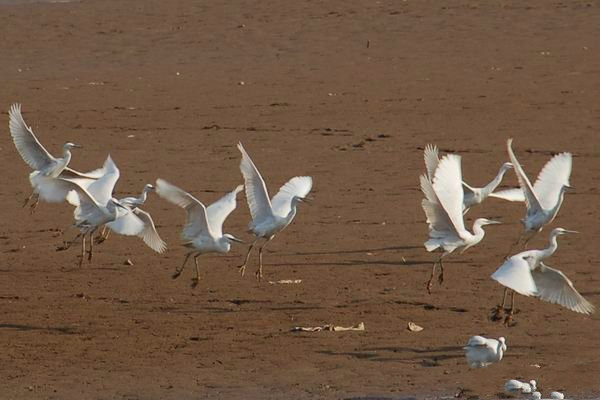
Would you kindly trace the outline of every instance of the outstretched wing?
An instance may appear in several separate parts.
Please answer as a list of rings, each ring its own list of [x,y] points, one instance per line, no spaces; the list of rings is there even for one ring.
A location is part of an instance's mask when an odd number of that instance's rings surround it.
[[[495,192],[489,194],[489,197],[492,197],[515,202],[525,202],[525,196],[521,188],[514,188],[510,189],[507,189]]]
[[[515,291],[524,296],[532,296],[536,294],[538,290],[530,269],[529,265],[522,252],[507,259],[490,277],[502,285]]]
[[[40,143],[30,127],[27,126],[22,116],[20,104],[13,104],[9,111],[9,129],[15,145],[23,160],[34,170],[44,170],[56,163],[56,160]]]
[[[424,151],[424,160],[427,172],[427,176],[430,181],[432,181],[439,162],[439,157],[438,150],[437,146],[433,145],[427,144]]]
[[[159,196],[168,201],[186,210],[187,216],[185,225],[182,234],[183,238],[187,240],[192,240],[202,234],[214,236],[211,228],[208,222],[206,207],[192,195],[162,179],[157,179],[156,184],[156,191]]]
[[[573,311],[580,313],[587,314],[594,312],[595,307],[576,291],[572,283],[560,270],[556,270],[542,263],[539,267],[533,270],[532,274],[538,288],[538,297],[543,300],[554,304],[558,304]]]
[[[308,176],[304,176],[300,177],[294,177],[281,187],[278,193],[271,200],[273,214],[282,217],[286,217],[291,210],[291,202],[293,197],[306,198],[312,187],[312,178]]]
[[[462,183],[461,162],[461,157],[454,154],[448,154],[442,158],[435,173],[433,184],[433,188],[441,205],[445,211],[459,237],[464,238],[465,231],[463,217],[463,200],[464,196]]]
[[[206,211],[208,223],[213,233],[219,237],[223,236],[222,228],[225,220],[235,209],[237,205],[236,197],[238,193],[242,191],[244,187],[243,185],[238,185],[235,189],[207,207]]]
[[[272,216],[272,211],[271,204],[265,183],[260,173],[247,153],[241,143],[238,143],[238,148],[242,155],[242,159],[240,164],[240,168],[245,181],[245,190],[248,204],[253,220],[262,220]]]
[[[422,207],[426,215],[430,230],[430,236],[434,237],[446,233],[451,233],[456,234],[456,231],[452,222],[444,208],[440,204],[432,185],[426,175],[422,175],[420,178],[421,185],[421,189],[426,198],[422,200]]]
[[[560,192],[563,186],[569,186],[569,180],[572,168],[572,155],[569,153],[560,153],[547,162],[538,176],[533,188],[542,207],[546,209],[552,209],[558,202]]]
[[[105,205],[112,197],[114,188],[120,176],[120,172],[109,154],[104,164],[103,168],[105,172],[103,176],[98,179],[91,182],[87,187],[88,192],[101,204]]]
[[[513,166],[518,179],[519,184],[523,192],[526,205],[528,210],[528,214],[533,214],[537,212],[543,210],[541,206],[534,190],[529,180],[516,157],[512,149],[512,138],[507,140],[507,149],[511,162]]]
[[[143,222],[144,226],[143,230],[138,234],[147,245],[157,253],[163,253],[166,249],[166,244],[159,236],[152,218],[150,214],[138,208],[134,208],[133,213]]]
[[[86,188],[81,186],[75,179],[75,181],[59,177],[53,180],[58,184],[63,185],[63,189],[65,192],[74,191],[78,197],[78,205],[74,212],[75,219],[79,221],[83,217],[92,213],[98,212],[100,209],[100,204]]]

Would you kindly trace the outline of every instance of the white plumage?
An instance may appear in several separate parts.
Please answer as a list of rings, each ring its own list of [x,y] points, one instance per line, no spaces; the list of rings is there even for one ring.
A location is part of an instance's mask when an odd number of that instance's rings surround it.
[[[500,361],[502,358],[504,353],[507,349],[505,338],[501,336],[498,340],[494,339],[489,339],[482,336],[472,336],[464,348],[467,362],[471,368],[483,368]]]
[[[537,384],[535,380],[532,380],[527,383],[518,380],[512,379],[505,383],[504,387],[505,389],[505,393],[513,395],[529,394],[533,394],[536,390],[536,386]]]
[[[196,275],[193,286],[197,284],[199,277],[198,257],[203,254],[212,252],[225,253],[229,252],[232,242],[243,242],[231,234],[223,234],[222,227],[225,220],[236,207],[236,195],[243,190],[244,186],[240,185],[207,208],[204,204],[189,193],[161,179],[157,179],[156,184],[157,195],[187,211],[186,221],[182,233],[182,237],[186,241],[185,246],[195,249],[187,253],[183,265],[177,269],[174,278],[180,276],[190,256],[194,255],[194,261],[196,265]]]
[[[306,199],[312,187],[312,178],[308,176],[294,177],[281,187],[278,193],[270,200],[266,185],[260,173],[240,142],[238,148],[242,155],[240,167],[245,183],[246,196],[252,219],[249,228],[257,238],[250,246],[244,262],[239,268],[242,277],[252,249],[258,239],[264,238],[265,242],[259,249],[259,268],[256,274],[257,279],[262,279],[262,251],[268,241],[272,240],[276,234],[289,225],[295,217],[298,204]]]

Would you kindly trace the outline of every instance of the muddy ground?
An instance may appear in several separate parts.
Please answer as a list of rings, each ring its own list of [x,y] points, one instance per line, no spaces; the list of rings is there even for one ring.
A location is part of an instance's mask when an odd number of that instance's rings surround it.
[[[465,180],[476,186],[489,182],[506,158],[505,139],[515,137],[514,148],[526,171],[534,176],[554,152],[573,151],[572,191],[553,225],[582,232],[560,238],[558,251],[548,264],[562,269],[589,300],[599,306],[600,168],[600,12],[598,3],[583,1],[476,2],[398,1],[234,1],[217,3],[186,0],[112,0],[63,3],[6,2],[0,7],[2,112],[0,222],[0,392],[5,399],[395,399],[452,396],[460,386],[466,397],[496,398],[507,378],[537,379],[544,392],[560,389],[577,398],[599,396],[600,316],[583,316],[531,298],[517,297],[516,327],[508,328],[488,318],[501,296],[501,287],[489,278],[520,231],[525,206],[493,199],[470,211],[467,224],[481,216],[501,219],[505,224],[490,227],[482,244],[448,258],[445,283],[427,294],[424,288],[434,256],[422,247],[427,235],[418,184],[424,144],[435,143],[444,151],[462,154]],[[265,256],[265,280],[300,279],[300,284],[281,285],[255,282],[256,256],[243,280],[237,270],[247,247],[237,246],[227,255],[204,255],[200,285],[191,289],[192,268],[176,281],[169,277],[185,253],[178,238],[184,212],[152,195],[144,208],[151,213],[170,249],[158,256],[136,238],[114,236],[98,248],[93,264],[77,268],[78,251],[56,252],[61,230],[71,223],[71,208],[65,204],[41,204],[33,217],[20,204],[29,193],[28,172],[8,136],[6,112],[12,102],[22,102],[24,116],[51,153],[59,155],[63,142],[72,141],[85,146],[74,153],[71,165],[81,171],[98,167],[109,152],[122,170],[116,196],[137,194],[145,183],[164,177],[209,203],[242,182],[236,143],[241,140],[265,177],[272,194],[292,175],[312,175],[314,203],[301,207],[295,221],[270,244]],[[469,370],[460,347],[474,334],[507,337],[508,350],[502,362],[483,370]],[[248,240],[249,211],[241,195],[238,208],[226,222],[226,230]],[[291,327],[327,324],[352,325],[364,321],[365,332],[290,333]],[[533,248],[546,246],[548,228],[530,243]],[[418,334],[405,329],[410,320],[424,327]],[[504,184],[517,184],[512,171]]]

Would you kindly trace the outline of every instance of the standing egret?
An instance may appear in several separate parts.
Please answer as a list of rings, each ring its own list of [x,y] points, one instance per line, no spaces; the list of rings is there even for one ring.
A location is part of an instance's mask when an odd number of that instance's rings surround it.
[[[537,382],[534,380],[530,380],[529,383],[522,382],[518,380],[512,379],[505,383],[504,388],[506,393],[512,395],[531,394],[535,392],[537,388]]]
[[[512,150],[512,139],[507,139],[507,150],[511,161],[514,167],[527,209],[526,217],[521,220],[526,230],[513,246],[518,245],[528,232],[532,232],[529,237],[525,240],[525,244],[547,224],[551,223],[558,213],[563,201],[565,191],[570,187],[569,180],[572,168],[572,154],[565,152],[554,156],[542,169],[533,187]],[[506,198],[519,199],[518,192],[511,190]],[[494,197],[501,197],[497,193]]]
[[[120,171],[109,156],[105,164],[106,168],[106,174],[85,188],[78,181],[59,177],[57,183],[64,186],[67,191],[75,191],[78,197],[78,204],[74,211],[75,225],[81,232],[71,241],[58,248],[57,250],[66,250],[81,236],[81,258],[79,264],[81,266],[86,253],[85,248],[86,235],[90,237],[90,248],[88,252],[88,260],[91,261],[93,254],[93,244],[92,237],[97,228],[105,224],[116,233],[129,236],[138,236],[150,247],[156,252],[161,253],[166,249],[166,245],[158,235],[150,214],[137,208],[131,208],[122,204],[112,197],[114,187],[120,175]]]
[[[193,255],[196,268],[196,274],[191,287],[197,286],[199,279],[198,257],[203,254],[213,252],[228,253],[233,242],[243,243],[241,240],[232,235],[222,231],[224,221],[236,207],[236,195],[243,190],[244,186],[240,185],[207,208],[204,204],[187,192],[161,179],[156,180],[157,194],[164,199],[184,209],[187,213],[186,220],[182,233],[182,237],[186,241],[183,246],[193,249],[186,254],[183,264],[173,275],[174,279],[180,276],[189,258]]]
[[[139,197],[135,197],[131,196],[119,199],[119,203],[132,209],[143,205],[147,199],[148,193],[155,189],[152,184],[146,184],[143,189],[142,193]],[[99,244],[103,242],[109,238],[110,231],[106,225],[102,229],[99,236],[96,240],[96,243]]]
[[[20,104],[13,104],[9,111],[9,129],[16,148],[24,161],[34,170],[29,177],[33,190],[30,196],[23,202],[23,208],[33,199],[30,209],[33,214],[40,198],[48,202],[63,202],[67,197],[66,186],[57,182],[57,178],[79,179],[79,183],[90,182],[103,175],[104,169],[98,169],[84,174],[67,167],[71,159],[71,149],[82,147],[70,142],[64,144],[62,158],[54,158],[41,144],[30,127],[29,128],[22,117]]]
[[[547,266],[542,261],[551,256],[558,249],[557,237],[567,233],[578,233],[560,228],[555,228],[550,235],[550,245],[544,250],[530,250],[522,252],[507,259],[491,277],[505,287],[502,303],[494,311],[493,319],[501,319],[505,304],[508,290],[512,290],[511,307],[508,315],[505,320],[505,324],[509,324],[512,320],[515,292],[527,296],[535,296],[545,301],[562,306],[578,313],[588,314],[594,312],[594,306],[579,294],[569,279],[560,271]]]
[[[480,336],[472,336],[464,348],[468,364],[472,368],[484,368],[494,363],[501,361],[504,353],[507,349],[506,341],[504,337],[499,337],[499,339],[490,339]]]
[[[499,185],[508,170],[512,169],[512,163],[505,162],[501,167],[496,177],[483,188],[476,188],[469,185],[463,181],[462,184],[464,193],[463,200],[463,213],[467,213],[472,206],[482,203]],[[428,144],[425,148],[424,157],[428,178],[432,183],[439,161],[439,159],[437,146]]]
[[[259,249],[259,267],[255,275],[257,279],[261,280],[263,276],[262,271],[263,264],[262,259],[262,252],[267,243],[274,238],[276,234],[289,225],[295,217],[298,203],[305,201],[312,187],[312,178],[308,176],[298,176],[291,179],[281,187],[278,193],[270,200],[265,183],[260,173],[240,142],[238,148],[242,155],[240,167],[245,181],[245,192],[252,218],[249,228],[254,234],[256,238],[249,247],[247,254],[243,263],[239,268],[242,277],[252,249],[260,238],[266,239]]]
[[[441,272],[438,278],[440,285],[443,281],[443,268],[442,259],[457,249],[462,247],[462,252],[475,245],[483,239],[485,233],[481,226],[492,224],[499,224],[499,222],[481,218],[474,221],[473,228],[474,235],[465,229],[462,210],[463,204],[462,176],[461,171],[461,156],[450,154],[441,158],[432,183],[425,174],[421,176],[421,188],[426,198],[422,200],[422,207],[426,215],[429,226],[429,239],[424,245],[429,252],[439,249],[443,250],[442,255],[434,262],[431,273],[431,277],[427,283],[427,288],[430,293],[432,282],[437,264],[440,264]]]

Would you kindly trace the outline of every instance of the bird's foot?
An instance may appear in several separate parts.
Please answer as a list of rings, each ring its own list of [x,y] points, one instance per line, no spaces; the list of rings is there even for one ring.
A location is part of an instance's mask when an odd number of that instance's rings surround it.
[[[199,278],[195,277],[196,278],[192,278],[192,280],[191,287],[194,288],[198,285],[199,281]]]
[[[242,265],[238,267],[239,272],[240,272],[241,277],[244,277],[245,271],[246,266],[244,265]]]
[[[500,305],[497,306],[497,307],[492,310],[492,314],[490,318],[493,321],[499,321],[503,319],[504,317],[504,308]]]
[[[442,285],[444,281],[444,274],[442,270],[438,276],[438,281],[440,285]]]
[[[88,254],[87,258],[88,262],[91,262],[92,261],[93,253],[93,252],[88,250],[87,253]]]
[[[261,270],[260,268],[256,271],[255,275],[256,279],[260,282],[263,278],[262,268]]]
[[[174,273],[171,275],[172,279],[176,279],[181,275],[181,271],[176,270],[175,273]]]
[[[101,235],[97,237],[96,236],[95,243],[96,244],[98,245],[104,242],[105,240],[106,242],[106,237],[103,236],[103,235]]]
[[[516,324],[513,320],[513,310],[511,309],[507,315],[504,320],[504,325],[507,327],[512,327],[516,325]]]
[[[30,206],[30,215],[33,215],[35,213],[36,209],[38,203],[36,202],[34,203]]]
[[[82,255],[79,259],[78,266],[80,268],[82,268],[83,262],[84,257]]]
[[[433,277],[431,277],[426,283],[426,287],[428,294],[430,294],[433,292],[431,291],[433,284],[432,285]]]

